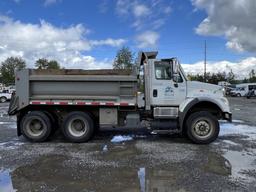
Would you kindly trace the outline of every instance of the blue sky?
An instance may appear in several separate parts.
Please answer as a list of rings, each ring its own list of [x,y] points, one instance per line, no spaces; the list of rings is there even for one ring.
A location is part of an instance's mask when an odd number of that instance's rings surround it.
[[[223,28],[213,11],[209,11],[209,6],[215,6],[216,14],[222,0],[183,0],[181,1],[169,0],[70,0],[0,0],[0,36],[7,39],[3,42],[0,41],[0,60],[13,53],[23,56],[32,62],[38,57],[47,57],[62,60],[66,55],[71,53],[83,59],[78,58],[73,62],[80,61],[85,62],[89,59],[84,56],[90,56],[89,60],[93,58],[94,65],[105,66],[105,63],[111,63],[118,49],[122,46],[128,46],[136,53],[141,50],[159,50],[159,57],[179,57],[182,63],[192,64],[203,60],[204,54],[204,41],[207,40],[207,57],[210,62],[227,61],[235,63],[250,57],[253,57],[255,52],[248,48],[244,42],[239,42],[237,36],[230,36],[228,32],[233,25],[228,28]],[[36,54],[33,53],[32,41],[34,43],[39,42],[43,44],[41,50],[34,47]],[[51,36],[51,30],[57,34],[61,32],[63,40],[55,36],[46,40],[42,39]],[[70,48],[68,52],[63,52],[66,45],[72,43],[77,45]],[[17,32],[17,36],[21,33],[28,31],[26,37],[16,37],[13,31]],[[38,40],[32,34],[40,33],[45,35]],[[206,25],[200,26],[207,17],[212,21]],[[70,36],[66,39],[62,32],[65,33],[70,29]],[[72,62],[70,57],[62,61],[68,67],[67,61]],[[227,5],[234,6],[232,2],[238,2],[244,0],[233,0]],[[218,30],[212,30],[213,26],[219,26]],[[231,14],[227,20],[227,26],[229,25]],[[51,43],[58,45],[50,48],[49,47]],[[8,30],[12,30],[13,35],[9,35]],[[62,51],[62,53],[58,55],[53,52]],[[14,45],[15,39],[19,45]],[[5,30],[1,34],[1,28]],[[77,68],[80,65],[72,65]],[[20,44],[28,45],[22,47]],[[253,0],[248,0],[248,2],[253,2]],[[27,36],[31,36],[31,40]],[[72,37],[74,31],[74,37]]]

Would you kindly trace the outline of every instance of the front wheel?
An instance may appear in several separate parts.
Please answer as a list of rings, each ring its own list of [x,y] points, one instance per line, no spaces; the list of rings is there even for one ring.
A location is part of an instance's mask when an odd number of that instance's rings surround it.
[[[211,114],[211,113],[204,111],[200,112],[196,112],[191,114],[188,118],[186,124],[187,134],[190,140],[195,143],[200,144],[208,144],[214,141],[218,137],[219,133],[219,123],[216,117]]]

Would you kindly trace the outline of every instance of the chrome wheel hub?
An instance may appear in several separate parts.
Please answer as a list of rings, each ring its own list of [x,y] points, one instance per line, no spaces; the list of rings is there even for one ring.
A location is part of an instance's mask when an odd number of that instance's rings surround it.
[[[32,136],[36,137],[41,135],[43,131],[44,126],[42,122],[40,120],[36,119],[32,119],[31,121],[30,119],[30,123],[29,121],[26,127],[28,133]]]
[[[211,129],[210,125],[207,121],[201,120],[197,122],[196,123],[194,126],[194,131],[197,136],[202,137],[206,137],[211,133]]]
[[[73,119],[75,120],[71,120],[68,126],[68,131],[69,129],[70,134],[76,137],[80,137],[84,135],[88,129],[88,126],[86,122],[85,122],[81,119]]]

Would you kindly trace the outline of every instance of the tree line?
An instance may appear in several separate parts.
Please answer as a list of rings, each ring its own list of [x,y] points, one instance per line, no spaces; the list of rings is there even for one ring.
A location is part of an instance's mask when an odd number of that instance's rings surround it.
[[[15,84],[15,71],[18,70],[25,69],[26,67],[26,63],[24,59],[20,57],[10,57],[1,63],[0,70],[0,81],[5,85]],[[113,68],[116,69],[132,69],[134,62],[134,53],[132,53],[128,47],[122,47],[119,51],[118,49],[115,59],[113,63]],[[59,63],[55,60],[50,60],[43,58],[41,58],[36,61],[34,65],[36,69],[61,69],[61,67]]]
[[[232,70],[231,70],[227,73],[228,72],[224,72],[210,73],[211,72],[206,73],[206,77],[204,77],[204,75],[198,73],[197,75],[189,74],[187,75],[189,80],[196,81],[207,82],[213,84],[218,84],[218,82],[223,81],[231,83],[229,84],[247,83],[256,82],[256,76],[255,71],[253,68],[248,75],[248,78],[245,78],[242,80],[237,79],[236,75],[234,74]],[[123,47],[118,51],[113,64],[113,68],[116,69],[132,69],[135,62],[134,53],[127,47]]]
[[[15,71],[18,70],[24,69],[26,68],[26,64],[25,60],[20,57],[10,57],[1,63],[0,69],[1,77],[1,82],[5,85],[14,84],[15,82]],[[59,63],[55,60],[48,60],[44,58],[39,58],[35,63],[35,68],[38,69],[59,69],[61,68]]]
[[[187,75],[189,80],[196,81],[206,82],[205,81],[208,83],[214,84],[218,84],[218,82],[222,81],[227,82],[231,84],[247,83],[251,83],[256,82],[256,75],[254,69],[252,69],[248,75],[248,78],[244,78],[243,80],[236,79],[236,75],[230,69],[230,72],[226,73],[227,72],[210,73],[211,72],[206,73],[206,77],[204,77],[204,75],[200,74],[192,75],[194,74],[189,74]]]

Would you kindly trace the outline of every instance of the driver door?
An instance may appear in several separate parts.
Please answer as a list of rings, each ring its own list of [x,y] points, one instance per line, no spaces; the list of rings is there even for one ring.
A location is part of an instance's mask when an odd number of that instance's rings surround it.
[[[186,96],[186,80],[182,78],[181,74],[178,81],[179,82],[174,82],[172,78],[172,65],[170,62],[162,61],[155,61],[152,73],[151,88],[152,86],[151,93],[151,104],[154,106],[179,106],[184,100]]]

